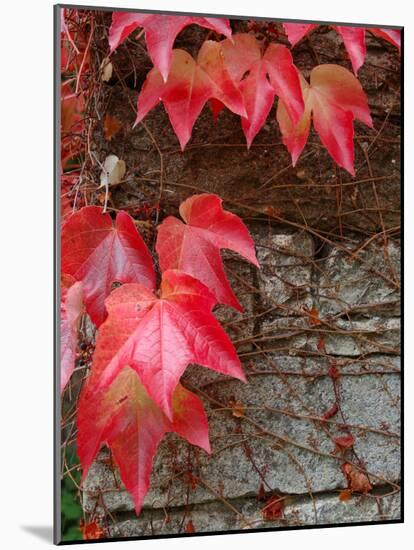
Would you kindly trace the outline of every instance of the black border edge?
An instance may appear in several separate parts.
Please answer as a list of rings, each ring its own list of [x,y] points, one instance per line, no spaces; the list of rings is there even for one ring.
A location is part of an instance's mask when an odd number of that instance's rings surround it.
[[[401,503],[400,519],[391,520],[337,523],[299,526],[287,526],[241,530],[229,530],[194,533],[182,533],[162,535],[123,537],[70,541],[62,541],[61,521],[60,447],[61,443],[60,424],[60,326],[58,322],[60,311],[60,201],[60,134],[60,49],[59,45],[60,31],[60,10],[64,8],[73,9],[86,9],[98,11],[116,11],[178,15],[189,15],[247,20],[261,20],[281,22],[310,23],[325,25],[338,24],[338,21],[305,20],[285,18],[274,18],[266,16],[248,16],[175,11],[64,4],[54,4],[53,9],[54,20],[53,37],[53,68],[54,72],[53,83],[54,92],[53,111],[53,132],[54,166],[53,207],[54,211],[53,228],[54,265],[53,269],[54,291],[54,364],[53,368],[54,390],[53,402],[54,434],[54,443],[53,534],[53,543],[57,545],[92,544],[99,543],[198,537],[222,535],[267,533],[272,532],[307,530],[380,525],[401,524],[405,523],[404,447],[405,431],[405,420],[404,416],[405,398],[404,371],[405,367],[404,312],[404,257],[405,249],[404,196],[405,174],[404,168],[405,152],[404,100],[405,70],[405,45],[404,26],[380,24],[348,23],[339,22],[341,26],[381,28],[401,30],[401,90],[400,94],[401,108],[400,118],[401,128],[401,144],[400,148],[401,176],[400,183],[401,211],[400,215],[401,223],[401,297],[400,316],[402,321],[401,328],[401,403],[400,411],[401,421],[401,451],[400,455],[401,471],[400,499]]]

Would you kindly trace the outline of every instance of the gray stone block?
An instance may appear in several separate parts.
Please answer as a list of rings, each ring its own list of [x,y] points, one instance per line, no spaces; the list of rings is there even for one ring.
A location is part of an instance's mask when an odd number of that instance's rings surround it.
[[[301,358],[275,358],[269,364],[261,360],[254,363],[254,369],[245,369],[249,373],[249,384],[223,379],[212,382],[204,389],[209,399],[204,399],[209,418],[212,455],[191,447],[174,435],[168,435],[159,448],[153,468],[151,486],[144,503],[145,508],[159,508],[215,501],[222,497],[230,499],[254,496],[264,479],[270,490],[293,496],[345,489],[347,482],[341,470],[344,461],[352,461],[365,467],[374,486],[381,486],[398,481],[400,476],[399,445],[399,374],[342,375],[338,383],[341,412],[327,423],[317,421],[335,402],[335,392],[331,378],[327,374],[326,360],[317,359],[307,371],[310,376],[299,375]],[[132,501],[106,460],[94,463],[85,481],[84,508],[90,511],[95,508],[97,496],[101,493],[106,508],[112,512],[133,511]],[[350,433],[355,437],[354,453],[342,456],[332,438]],[[240,403],[245,409],[245,418],[235,418],[232,413],[232,402]],[[196,487],[189,488],[189,471],[196,481]],[[289,365],[290,370],[288,375],[283,369]],[[292,366],[296,362],[296,371]]]
[[[274,307],[276,315],[302,315],[304,306],[311,308],[313,303],[310,289],[312,273],[312,263],[314,252],[314,244],[312,239],[309,235],[301,233],[279,233],[271,231],[265,226],[255,227],[252,233],[256,243],[257,255],[261,268],[258,274],[258,287],[260,291],[264,307],[269,308]]]
[[[349,252],[334,246],[326,246],[326,260],[320,264],[319,279],[319,305],[321,316],[344,314],[351,315],[364,313],[377,316],[383,314],[388,316],[399,315],[399,302],[400,296],[398,286],[400,279],[400,248],[397,242],[390,240],[387,247],[373,242],[360,251],[358,250],[364,243],[348,248]],[[392,279],[396,281],[396,285],[391,284]]]
[[[110,532],[111,536],[127,537],[136,536],[149,536],[157,534],[174,534],[187,532],[187,527],[191,521],[193,532],[198,533],[221,531],[274,528],[287,526],[324,525],[373,521],[396,520],[400,519],[400,494],[391,495],[365,496],[353,496],[348,500],[344,502],[340,500],[338,494],[331,495],[315,495],[312,499],[308,497],[293,499],[286,499],[282,519],[268,521],[264,520],[262,510],[265,504],[253,498],[241,500],[229,501],[227,505],[221,502],[193,506],[182,509],[172,509],[167,512],[159,511],[144,511],[140,518],[131,518],[120,522],[111,527]]]

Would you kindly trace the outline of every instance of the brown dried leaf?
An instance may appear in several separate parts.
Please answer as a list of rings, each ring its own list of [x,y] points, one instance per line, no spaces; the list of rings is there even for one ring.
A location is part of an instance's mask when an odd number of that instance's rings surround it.
[[[240,418],[244,416],[245,414],[245,406],[242,404],[238,402],[233,402],[231,403],[232,411],[232,415],[237,418]]]
[[[122,127],[122,122],[117,119],[117,118],[112,116],[108,114],[105,115],[104,124],[104,131],[105,139],[109,141],[111,141],[112,137],[116,135]]]
[[[352,492],[356,492],[366,494],[372,490],[372,487],[366,474],[351,464],[346,463],[342,465],[342,470],[348,482],[348,487]]]

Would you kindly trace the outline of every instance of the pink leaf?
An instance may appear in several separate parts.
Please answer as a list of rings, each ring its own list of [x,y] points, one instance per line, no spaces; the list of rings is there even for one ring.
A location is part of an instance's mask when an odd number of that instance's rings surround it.
[[[355,75],[364,62],[366,53],[365,38],[365,28],[361,27],[343,26],[332,26],[342,37],[346,49],[350,58]],[[304,24],[294,24],[284,23],[284,29],[293,48],[304,36],[320,25],[312,24],[308,25]]]
[[[210,446],[208,436],[208,422],[201,401],[193,394],[180,385],[176,387],[172,400],[172,420],[168,419],[149,397],[135,372],[127,367],[122,370],[107,390],[95,391],[88,382],[83,389],[79,400],[77,420],[78,432],[77,446],[84,478],[102,445],[106,444],[110,447],[115,461],[119,468],[121,479],[134,500],[136,515],[140,513],[144,499],[149,487],[152,462],[158,445],[166,432],[174,432],[210,453]]]
[[[258,41],[250,34],[237,34],[230,40],[224,40],[221,45],[225,60],[225,64],[233,80],[239,84],[245,103],[247,114],[247,118],[242,119],[242,127],[249,147],[266,120],[276,95],[282,98],[290,115],[294,121],[298,122],[303,113],[304,105],[298,76],[289,50],[280,44],[270,44],[263,57]]]
[[[351,61],[354,73],[356,74],[364,62],[366,54],[365,37],[365,28],[361,27],[336,26],[334,27],[343,38],[344,44]]]
[[[205,286],[195,279],[179,271],[169,270],[164,273],[161,286],[161,297],[157,298],[151,291],[139,284],[127,284],[113,291],[106,301],[108,317],[100,328],[93,360],[91,383],[98,389],[108,387],[123,367],[128,365],[136,371],[150,396],[171,420],[173,415],[172,396],[181,376],[188,364],[194,362],[219,372],[245,380],[238,357],[229,338],[211,312],[216,301]]]
[[[284,142],[292,156],[292,163],[295,164],[307,140],[310,127],[311,115],[316,130],[323,144],[335,161],[354,176],[353,120],[357,119],[372,128],[372,122],[366,97],[358,80],[345,68],[335,65],[326,64],[315,67],[312,71],[309,85],[302,76],[301,81],[305,103],[305,112],[299,124],[295,125],[292,121],[282,101],[278,104],[277,117]]]
[[[219,303],[227,304],[241,311],[241,307],[233,293],[226,277],[219,251],[224,248],[233,250],[258,267],[253,241],[246,227],[238,216],[222,209],[222,201],[218,196],[211,194],[193,195],[180,205],[180,213],[185,223],[172,216],[165,219],[158,229],[156,248],[162,270],[178,269],[198,279],[208,287]]]
[[[80,282],[76,282],[70,275],[63,274],[61,277],[61,310],[60,325],[61,347],[61,393],[64,390],[73,372],[75,365],[77,345],[77,335],[79,323],[82,313],[83,308],[82,293],[82,286]]]
[[[196,61],[186,52],[182,50],[174,50],[172,66],[167,81],[163,81],[161,74],[156,67],[149,72],[138,99],[136,124],[140,122],[152,108],[162,101],[169,116],[172,125],[183,150],[190,138],[193,126],[206,102],[211,98],[219,100],[231,110],[242,117],[246,115],[243,98],[238,88],[231,78],[224,64],[219,43],[211,41],[205,41],[200,50]]]
[[[369,31],[375,35],[387,41],[399,49],[401,48],[401,31],[396,29],[374,28],[369,28]]]
[[[231,37],[231,29],[228,19],[196,17],[176,15],[156,15],[122,12],[114,12],[112,15],[112,23],[109,32],[109,37],[110,51],[113,52],[133,31],[139,27],[144,29],[148,52],[154,65],[158,70],[162,76],[163,80],[167,81],[172,62],[172,49],[176,38],[182,29],[189,25],[194,24],[214,31],[227,37]]]
[[[82,281],[83,293],[87,311],[94,323],[98,326],[102,323],[106,315],[104,301],[111,291],[114,282],[138,282],[146,286],[151,290],[155,288],[155,274],[150,254],[144,242],[136,229],[132,218],[125,212],[119,212],[114,225],[109,214],[102,214],[101,208],[96,206],[89,206],[81,209],[68,218],[62,228],[62,271],[72,276],[78,281]]]
[[[293,47],[307,34],[319,25],[313,24],[306,24],[288,23],[284,23],[283,26],[286,33],[289,41]]]

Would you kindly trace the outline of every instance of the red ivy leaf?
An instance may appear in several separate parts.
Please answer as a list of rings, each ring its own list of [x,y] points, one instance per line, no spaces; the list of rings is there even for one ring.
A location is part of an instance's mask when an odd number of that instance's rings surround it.
[[[227,37],[231,36],[231,28],[228,19],[198,17],[169,15],[157,15],[121,12],[114,12],[112,15],[112,23],[109,32],[109,37],[110,51],[113,52],[129,35],[132,32],[140,26],[144,29],[148,52],[155,67],[162,76],[163,80],[167,81],[172,62],[172,49],[176,38],[182,29],[189,25],[194,24],[214,31]]]
[[[312,117],[315,129],[319,135],[321,141],[337,164],[341,166],[354,175],[353,119],[357,119],[372,128],[372,122],[366,96],[358,80],[346,69],[337,65],[326,64],[317,66],[312,70],[309,85],[301,75],[301,80],[305,104],[305,112],[300,122],[295,126],[282,100],[278,102],[277,117],[282,134],[283,141],[291,154],[293,166],[295,165],[305,145],[308,138]]]
[[[85,523],[81,519],[80,527],[82,534],[84,540],[94,540],[104,538],[105,532],[98,523],[94,521],[89,523]]]
[[[366,53],[365,38],[365,28],[361,27],[339,26],[332,26],[342,37],[346,49],[351,61],[354,73],[356,74],[364,62]],[[311,24],[308,25],[305,24],[283,23],[284,29],[293,48],[304,36],[316,28],[319,25]]]
[[[265,506],[261,509],[263,519],[266,521],[270,521],[279,519],[283,517],[284,499],[278,495],[275,495],[269,499]]]
[[[61,391],[63,391],[69,380],[74,369],[76,356],[77,342],[77,333],[80,319],[83,311],[82,290],[82,284],[69,275],[63,274],[61,277],[61,309],[60,324],[61,346]]]
[[[349,448],[353,446],[355,442],[355,438],[350,434],[349,434],[342,436],[334,437],[333,440],[335,444],[342,448]]]
[[[358,70],[364,63],[366,54],[365,35],[365,28],[361,27],[335,26],[335,30],[341,35],[346,49],[350,58],[354,73],[357,74]]]
[[[101,208],[96,206],[87,206],[76,212],[66,220],[62,228],[62,272],[72,275],[78,281],[82,281],[83,293],[87,311],[94,323],[98,326],[104,321],[106,315],[104,301],[111,291],[114,282],[136,282],[145,285],[150,289],[155,289],[155,274],[150,254],[131,217],[125,212],[119,212],[114,225],[109,214],[103,214]]]
[[[305,309],[306,312],[308,316],[308,321],[310,326],[317,326],[321,325],[321,321],[319,317],[319,310],[314,306],[313,305],[311,309]]]
[[[97,387],[106,388],[116,377],[122,368],[128,365],[136,371],[150,396],[171,420],[173,414],[172,401],[173,391],[188,364],[193,362],[239,379],[245,381],[245,377],[235,350],[229,338],[211,312],[216,300],[206,287],[194,278],[179,271],[169,270],[164,273],[161,285],[161,297],[157,298],[150,290],[140,284],[127,284],[113,291],[105,302],[109,317],[100,327],[93,360],[94,381]]]
[[[128,367],[121,371],[115,380],[106,391],[96,391],[90,379],[82,391],[79,401],[77,421],[78,429],[78,452],[83,471],[83,479],[102,445],[106,444],[110,447],[115,461],[119,468],[121,479],[133,498],[137,515],[140,513],[143,501],[149,487],[152,462],[158,445],[166,432],[175,432],[193,444],[199,446],[209,453],[210,447],[208,436],[208,422],[201,401],[193,394],[180,385],[176,387],[172,400],[172,420],[168,419],[149,397],[135,372]],[[95,365],[95,369],[100,369],[101,365]]]
[[[283,27],[285,31],[289,41],[293,48],[306,34],[307,34],[319,25],[313,24],[309,24],[287,23],[283,23]]]
[[[401,34],[400,30],[393,29],[375,28],[369,28],[369,31],[375,35],[387,41],[393,45],[400,49],[401,45]]]
[[[249,147],[264,123],[272,107],[275,95],[279,96],[283,100],[290,117],[297,123],[304,112],[304,107],[299,79],[290,52],[285,46],[278,44],[270,44],[263,56],[259,43],[251,34],[239,34],[230,39],[220,42],[226,66],[233,80],[238,83],[242,92],[247,113],[247,118],[242,118],[242,127]]]
[[[336,402],[334,405],[323,414],[323,418],[326,420],[330,419],[331,418],[336,415],[339,410],[338,404]]]
[[[185,532],[188,533],[194,533],[195,531],[195,529],[192,520],[190,519],[187,524],[185,528]]]
[[[240,90],[231,79],[224,62],[219,42],[205,41],[200,50],[196,61],[184,50],[177,49],[173,51],[172,66],[168,78],[165,83],[159,70],[155,67],[148,73],[138,99],[136,124],[140,122],[152,108],[153,108],[162,100],[183,151],[190,138],[193,126],[206,102],[211,98],[217,99],[238,115],[247,116]]]
[[[234,294],[226,277],[220,255],[220,249],[225,248],[236,252],[258,267],[253,241],[246,227],[238,216],[222,209],[222,200],[215,194],[201,194],[192,196],[181,204],[180,213],[185,223],[172,216],[166,218],[158,229],[156,248],[160,262],[160,266],[163,271],[170,269],[178,269],[198,279],[208,287],[219,303],[227,304],[241,311],[242,309]]]

